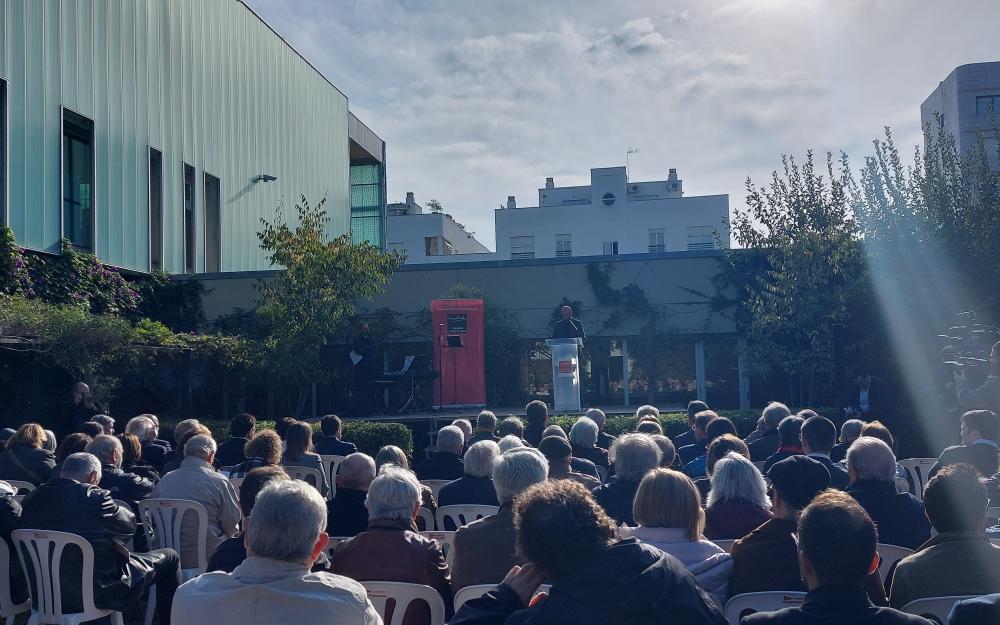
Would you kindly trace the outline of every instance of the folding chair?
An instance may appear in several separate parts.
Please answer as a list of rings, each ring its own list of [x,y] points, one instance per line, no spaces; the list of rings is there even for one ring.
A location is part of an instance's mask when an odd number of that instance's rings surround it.
[[[907,613],[921,616],[941,625],[947,625],[948,621],[948,617],[955,603],[962,600],[976,597],[980,595],[965,595],[963,596],[952,596],[928,598],[921,599],[910,602],[903,607],[901,611]]]
[[[888,576],[894,566],[902,559],[913,553],[913,550],[906,548],[888,544],[877,543],[877,551],[881,560],[879,567],[879,575],[884,585]]]
[[[432,587],[423,585],[395,582],[366,581],[361,583],[366,588],[369,600],[380,615],[386,625],[402,625],[406,610],[410,604],[416,601],[423,601],[429,606],[430,616],[430,625],[444,625],[445,619],[445,606],[440,594]]]
[[[421,535],[436,540],[439,544],[447,563],[451,567],[454,563],[454,541],[455,531],[420,531]]]
[[[284,465],[283,467],[288,476],[294,479],[304,481],[314,487],[322,493],[324,483],[323,472],[317,469],[309,467],[293,466]]]
[[[152,549],[174,549],[181,557],[179,581],[184,582],[206,572],[208,564],[207,544],[208,524],[207,511],[203,505],[194,501],[175,499],[146,499],[138,503],[140,516],[146,528],[149,544]],[[197,540],[196,546],[197,562],[193,563],[183,561],[181,533],[184,517],[189,512],[194,514],[197,522],[196,532]],[[155,609],[156,602],[155,585],[149,589],[145,625],[151,625]]]
[[[724,614],[726,619],[730,625],[739,625],[742,617],[758,612],[768,612],[801,605],[804,600],[806,593],[802,592],[793,592],[773,591],[766,592],[747,593],[736,595],[729,599],[725,607]]]
[[[436,517],[437,527],[440,530],[448,530],[448,522],[456,529],[484,517],[496,514],[499,509],[499,506],[481,505],[454,505],[450,506],[442,506],[437,509]]]
[[[31,608],[31,603],[30,598],[22,603],[17,604],[12,596],[12,591],[9,566],[11,555],[6,542],[0,539],[0,618],[4,619],[5,625],[13,625],[15,621],[16,615],[29,611]]]
[[[339,467],[346,456],[336,455],[321,455],[320,457],[326,473],[328,477],[329,487],[328,498],[332,500],[336,492],[336,477],[339,471]]]
[[[937,458],[910,458],[901,460],[898,463],[905,468],[909,474],[913,482],[915,491],[913,494],[922,500],[924,489],[929,479],[929,471],[937,461]]]
[[[454,609],[456,612],[467,602],[481,597],[498,586],[499,582],[495,584],[474,585],[463,587],[454,594]],[[544,592],[548,593],[551,588],[551,584],[543,584],[535,591],[534,596]]]

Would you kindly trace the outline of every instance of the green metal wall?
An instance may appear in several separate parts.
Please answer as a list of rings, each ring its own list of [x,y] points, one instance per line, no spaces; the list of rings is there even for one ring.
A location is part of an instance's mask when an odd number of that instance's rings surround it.
[[[110,264],[143,272],[149,268],[149,240],[147,146],[163,152],[164,267],[171,273],[183,272],[182,168],[185,162],[197,171],[197,270],[204,271],[204,174],[221,179],[222,271],[267,268],[256,239],[260,218],[272,218],[279,203],[290,220],[300,193],[314,201],[327,196],[331,236],[350,231],[350,196],[346,98],[238,0],[0,0],[0,77],[8,81],[8,195],[7,218],[21,244],[32,249],[57,251],[62,205],[60,194],[60,107],[68,108],[95,121],[96,182],[94,191],[96,254]],[[253,183],[262,172],[279,177],[277,182]]]

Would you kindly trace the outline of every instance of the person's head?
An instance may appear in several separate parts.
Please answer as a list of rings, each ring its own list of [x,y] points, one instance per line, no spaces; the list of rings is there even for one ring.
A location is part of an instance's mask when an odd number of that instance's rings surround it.
[[[609,518],[587,489],[581,484],[568,480],[557,480],[533,485],[518,498],[514,506],[514,523],[516,531],[516,550],[520,560],[535,564],[547,579],[555,582],[581,569],[616,539],[617,529],[613,520]]]
[[[836,427],[833,422],[823,416],[814,416],[805,420],[801,425],[800,434],[804,453],[820,453],[829,455],[836,441],[837,433]]]
[[[765,424],[766,430],[777,430],[782,420],[792,414],[790,410],[785,404],[778,402],[771,402],[763,409],[762,414]]]
[[[308,453],[313,452],[312,435],[313,430],[311,425],[302,421],[296,421],[288,426],[286,433],[285,440],[286,444],[285,455],[289,460],[295,461],[300,460]]]
[[[142,448],[138,437],[131,433],[125,432],[117,436],[122,446],[123,453],[122,464],[125,466],[130,466],[141,460]]]
[[[376,463],[374,459],[363,453],[352,453],[345,457],[339,466],[339,471],[336,479],[338,488],[367,491],[376,474]]]
[[[861,431],[861,437],[872,437],[881,440],[894,450],[894,439],[889,429],[879,421],[875,420],[864,425]]]
[[[175,444],[181,448],[183,439],[190,430],[193,429],[200,424],[198,420],[193,418],[180,421],[174,428],[173,435]]]
[[[610,459],[614,466],[617,477],[623,482],[639,482],[647,472],[659,466],[661,458],[661,453],[659,447],[648,435],[633,433],[619,437],[612,445],[610,452]]]
[[[251,515],[246,524],[246,537],[247,555],[303,565],[311,567],[328,543],[328,536],[325,532],[327,521],[327,505],[316,488],[301,480],[273,480],[257,494]]]
[[[234,437],[245,438],[249,439],[253,434],[256,424],[256,419],[254,415],[247,413],[239,413],[231,420],[230,427],[230,434]]]
[[[635,432],[650,435],[663,435],[663,429],[661,425],[658,421],[648,420],[639,422],[635,428]]]
[[[779,443],[784,446],[789,445],[798,447],[800,445],[801,427],[805,419],[795,415],[791,415],[781,420],[778,429]]]
[[[90,386],[83,382],[76,382],[71,389],[71,395],[73,403],[77,405],[85,402],[91,400],[92,396]]]
[[[600,408],[590,408],[583,415],[589,418],[597,424],[599,431],[603,431],[606,423],[606,414]]]
[[[363,322],[359,324],[359,332],[364,336],[368,336],[370,332],[370,327],[367,322]]]
[[[816,496],[799,517],[797,528],[800,571],[809,589],[837,584],[861,587],[866,577],[877,568],[876,554],[877,536],[875,525],[864,509],[849,495],[843,492],[829,489]]]
[[[573,310],[571,306],[567,305],[560,306],[560,315],[561,319],[566,320],[571,319],[573,314]]]
[[[476,427],[478,432],[493,434],[496,429],[498,420],[496,416],[492,411],[486,410],[482,410],[477,417]]]
[[[866,389],[870,388],[871,380],[871,374],[867,367],[856,367],[852,374],[855,385],[862,389]]]
[[[521,438],[513,435],[508,435],[501,438],[497,446],[502,454],[514,448],[524,447],[524,443]]]
[[[60,443],[55,452],[55,459],[57,463],[63,462],[68,456],[77,453],[84,452],[87,445],[93,440],[90,436],[78,432],[67,435]]]
[[[553,436],[545,436],[539,443],[537,448],[545,457],[549,464],[551,475],[553,467],[564,472],[569,470],[572,457],[572,449],[565,437]]]
[[[646,417],[652,417],[658,420],[660,416],[659,410],[654,406],[646,404],[648,405],[642,405],[637,408],[635,414],[635,418],[637,423],[641,421]]]
[[[179,448],[183,450],[187,443],[196,436],[207,436],[211,439],[211,432],[207,426],[199,423],[198,425],[188,431],[181,440]]]
[[[152,421],[157,432],[158,433],[160,426],[160,422],[156,414],[149,413],[143,413],[145,414],[139,415],[147,418]]]
[[[766,509],[770,508],[771,503],[767,495],[767,488],[765,480],[758,470],[749,459],[737,453],[731,452],[715,463],[713,472],[710,478],[711,486],[706,505],[710,507],[716,503],[726,501],[735,501],[747,503]]]
[[[54,432],[48,429],[44,429],[45,436],[45,440],[43,444],[43,449],[54,452],[57,446],[57,440]]]
[[[150,441],[156,438],[157,431],[156,427],[151,419],[144,415],[140,415],[129,420],[126,425],[125,432],[133,434],[139,439],[140,443]]]
[[[102,475],[101,461],[95,456],[86,452],[79,452],[68,455],[63,462],[61,470],[60,477],[64,479],[69,479],[81,483],[96,485],[100,482]]]
[[[121,467],[123,456],[123,450],[121,442],[115,437],[108,435],[99,435],[92,440],[87,446],[85,451],[93,455],[99,459],[103,465],[109,465],[117,467]]]
[[[390,464],[397,466],[404,469],[409,469],[409,463],[405,453],[402,449],[397,446],[391,445],[387,445],[379,449],[375,458],[376,471],[380,471],[383,465]]]
[[[944,467],[928,482],[924,492],[924,503],[926,515],[931,524],[938,533],[962,531],[985,531],[986,492],[975,469],[967,464],[957,464]]]
[[[843,444],[849,445],[861,436],[862,429],[866,423],[859,419],[848,419],[842,424],[840,431],[839,442]]]
[[[113,435],[114,433],[115,420],[110,416],[103,414],[99,414],[92,417],[91,421],[100,424],[105,435]]]
[[[104,430],[102,426],[96,422],[88,421],[80,424],[79,431],[93,438],[104,434]]]
[[[35,448],[42,449],[46,440],[45,430],[42,426],[36,423],[27,423],[20,426],[17,430],[6,442],[6,448],[9,449],[15,445],[22,444]]]
[[[257,497],[262,489],[271,482],[278,481],[286,481],[291,479],[281,466],[265,466],[254,468],[246,473],[240,485],[238,495],[240,507],[244,517],[250,516]]]
[[[281,440],[276,432],[272,430],[261,430],[254,435],[245,445],[244,451],[246,458],[260,458],[267,464],[272,465],[276,465],[280,463],[282,452],[282,447]]]
[[[719,418],[718,414],[711,410],[706,410],[696,414],[694,419],[693,430],[695,439],[702,442],[706,441],[707,435],[707,427],[712,421]]]
[[[796,414],[804,420],[807,420],[813,417],[820,416],[817,412],[811,409],[806,408],[801,410]]]
[[[444,426],[439,430],[436,443],[436,447],[437,451],[451,454],[460,455],[464,447],[465,439],[463,432],[457,426]]]
[[[568,437],[565,431],[557,424],[553,424],[545,427],[542,434],[543,438],[551,436],[558,436],[564,439],[568,440]]]
[[[197,434],[189,439],[184,446],[184,458],[196,458],[211,464],[214,460],[217,449],[217,444],[211,436],[206,434]]]
[[[795,455],[773,464],[766,475],[771,483],[772,504],[775,516],[792,519],[796,518],[799,512],[807,506],[815,496],[829,487],[831,483],[831,476],[828,469],[820,462],[807,456]]]
[[[297,421],[294,418],[285,416],[275,422],[275,431],[283,442],[284,441],[289,427]]]
[[[571,428],[569,434],[569,440],[573,446],[582,449],[589,449],[595,447],[598,439],[598,428],[595,422],[586,417],[580,417]]]
[[[646,474],[640,483],[633,502],[633,518],[642,527],[684,528],[686,539],[692,541],[700,540],[704,528],[705,518],[701,505],[701,495],[689,477],[680,472],[665,468],[658,468]]]
[[[342,433],[342,421],[339,416],[332,414],[328,414],[323,417],[320,422],[320,430],[324,437],[340,439]]]
[[[746,443],[733,434],[727,433],[713,440],[708,446],[706,453],[706,471],[709,476],[712,474],[716,463],[730,453],[735,453],[740,455],[749,459],[750,455],[749,449]]]
[[[707,426],[705,430],[706,436],[706,441],[710,442],[726,434],[737,435],[737,430],[735,424],[729,419],[725,417],[719,417],[711,421]]]
[[[701,412],[708,411],[709,409],[708,405],[703,401],[698,400],[688,401],[687,408],[687,420],[689,428],[693,428],[696,415]]]
[[[501,453],[500,447],[492,441],[479,441],[471,446],[466,452],[464,458],[464,474],[474,477],[489,477],[491,476],[494,463]],[[520,439],[516,439],[520,444]]]
[[[537,427],[544,427],[546,421],[548,417],[547,405],[543,402],[539,400],[534,400],[525,405],[525,414],[528,424]]]
[[[851,483],[861,480],[895,483],[896,471],[896,460],[892,450],[885,442],[877,438],[868,436],[862,436],[855,440],[848,449],[846,456],[848,471]]]
[[[520,448],[511,450],[501,455],[494,463],[492,473],[494,487],[498,500],[501,504],[508,503],[530,486],[548,479],[548,465],[546,459],[538,450],[526,448]]]
[[[386,466],[382,468],[379,474],[370,484],[365,504],[370,519],[385,519],[409,524],[413,521],[418,511],[421,500],[421,487],[414,474],[408,470],[393,466]]]
[[[471,438],[473,431],[471,423],[468,419],[456,419],[450,424],[457,427],[463,432],[464,438],[464,442],[467,444]]]
[[[997,416],[993,411],[987,410],[972,410],[964,413],[961,418],[961,435],[963,444],[970,444],[977,440],[984,439],[997,442],[998,432],[1000,428],[1000,423]]]
[[[507,436],[514,436],[519,439],[523,438],[524,430],[524,424],[522,420],[514,416],[508,416],[501,421],[498,428],[498,434],[501,438]]]
[[[676,450],[675,446],[669,437],[661,434],[659,435],[654,434],[649,437],[657,445],[661,452],[660,467],[668,467],[672,466],[676,456]]]

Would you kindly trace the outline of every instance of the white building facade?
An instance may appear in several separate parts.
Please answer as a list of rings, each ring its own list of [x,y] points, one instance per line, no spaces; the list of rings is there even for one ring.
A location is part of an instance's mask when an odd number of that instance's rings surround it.
[[[389,204],[387,208],[386,249],[404,254],[406,264],[445,262],[458,262],[464,260],[487,260],[495,257],[492,252],[481,243],[459,223],[446,213],[427,211],[415,201],[413,193],[408,191],[405,202]]]
[[[983,138],[990,164],[995,168],[999,166],[997,151],[998,138],[994,129],[1000,117],[1000,61],[968,64],[957,67],[940,83],[921,105],[921,122],[924,127],[930,126],[935,133],[940,127],[954,137],[959,152],[963,153],[976,146],[979,138]]]
[[[539,189],[538,206],[518,209],[514,196],[509,197],[506,208],[495,210],[497,258],[502,260],[583,256],[611,256],[655,252],[697,251],[728,248],[730,240],[728,221],[729,213],[728,195],[683,197],[683,183],[672,168],[665,181],[629,182],[625,167],[592,168],[590,186],[556,187],[552,178],[547,178],[545,188]]]

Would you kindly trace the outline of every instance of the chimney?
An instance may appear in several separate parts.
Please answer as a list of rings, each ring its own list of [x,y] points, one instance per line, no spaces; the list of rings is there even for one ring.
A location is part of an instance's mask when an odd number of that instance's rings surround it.
[[[548,189],[553,189],[554,187],[554,178],[552,177],[547,177],[546,179],[545,188]]]
[[[414,192],[411,191],[406,193],[406,202],[407,206],[412,206],[416,203],[415,202]]]
[[[670,168],[669,171],[668,177],[668,181],[676,181],[677,179],[677,170],[674,168]]]
[[[669,169],[667,184],[667,198],[679,198],[683,197],[683,182],[678,178],[677,171],[674,167]]]
[[[507,208],[510,209],[515,209],[516,207],[516,200],[514,195],[510,195],[507,199]]]

